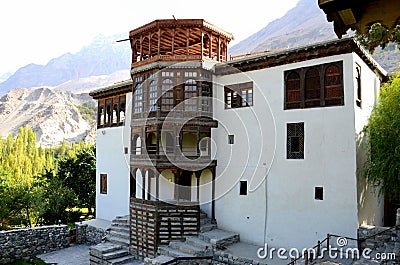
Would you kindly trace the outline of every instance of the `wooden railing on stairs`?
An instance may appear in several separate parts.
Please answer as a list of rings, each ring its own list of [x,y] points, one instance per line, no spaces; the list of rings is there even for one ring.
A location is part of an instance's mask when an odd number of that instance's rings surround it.
[[[170,203],[159,201],[153,201],[134,198],[131,198],[130,211],[130,220],[131,224],[130,235],[130,250],[140,258],[149,257],[151,258],[155,256],[159,245],[167,245],[171,241],[181,241],[190,236],[197,236],[200,228],[200,209],[198,204],[194,202],[188,202]]]

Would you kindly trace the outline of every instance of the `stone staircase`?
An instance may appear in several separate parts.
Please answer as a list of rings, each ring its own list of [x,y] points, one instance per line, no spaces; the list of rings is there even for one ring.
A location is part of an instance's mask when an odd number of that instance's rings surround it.
[[[187,237],[184,242],[178,241],[172,241],[166,246],[159,246],[157,253],[159,256],[152,258],[145,258],[145,264],[152,265],[160,265],[168,262],[178,257],[212,257],[215,251],[223,248],[228,245],[238,242],[240,239],[238,234],[222,230],[217,228],[217,225],[212,223],[205,213],[201,213],[200,220],[200,234],[196,237]],[[196,260],[196,264],[209,264],[209,260],[202,260]]]
[[[129,216],[119,216],[112,220],[111,229],[109,234],[107,237],[107,241],[110,242],[126,247],[129,247],[130,241],[130,225]]]
[[[130,233],[129,226],[129,216],[123,216],[115,218],[112,222],[110,231],[106,238],[106,242],[90,247],[90,265],[110,265],[125,264],[136,265],[143,264],[143,262],[135,259],[136,258],[129,253],[129,239]]]

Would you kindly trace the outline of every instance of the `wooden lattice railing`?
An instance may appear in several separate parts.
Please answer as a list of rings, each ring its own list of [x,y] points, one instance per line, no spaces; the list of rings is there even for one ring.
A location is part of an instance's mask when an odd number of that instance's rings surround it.
[[[154,257],[157,251],[158,245],[165,245],[172,241],[180,241],[189,236],[197,236],[200,228],[200,209],[198,203],[189,202],[169,203],[158,201],[153,201],[131,198],[130,213],[131,230],[130,239],[130,246],[131,252],[142,258],[147,257]]]

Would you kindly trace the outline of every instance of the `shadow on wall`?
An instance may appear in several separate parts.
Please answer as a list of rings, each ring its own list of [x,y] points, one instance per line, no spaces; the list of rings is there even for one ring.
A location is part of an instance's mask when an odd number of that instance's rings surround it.
[[[359,226],[367,225],[380,226],[384,226],[384,201],[383,196],[379,194],[379,187],[373,185],[369,183],[365,177],[364,172],[366,164],[368,157],[369,148],[369,144],[368,140],[361,131],[357,136],[356,159],[357,169],[357,192],[358,212],[358,216]]]

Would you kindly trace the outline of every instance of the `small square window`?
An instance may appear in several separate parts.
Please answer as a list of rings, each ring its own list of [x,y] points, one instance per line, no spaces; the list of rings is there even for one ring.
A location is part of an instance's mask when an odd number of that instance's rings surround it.
[[[228,135],[228,144],[234,144],[234,135]]]
[[[323,200],[323,187],[315,187],[315,200]]]
[[[100,174],[100,193],[103,194],[107,194],[107,174]]]
[[[124,147],[124,154],[128,154],[128,147]]]
[[[242,195],[247,195],[247,181],[240,181],[240,190],[239,194]]]

